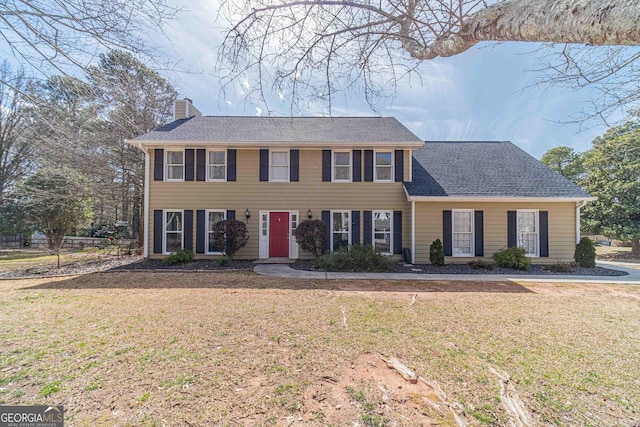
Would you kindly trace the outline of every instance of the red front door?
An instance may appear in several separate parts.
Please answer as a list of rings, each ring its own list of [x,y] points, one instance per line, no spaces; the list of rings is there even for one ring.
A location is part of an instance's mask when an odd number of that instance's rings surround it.
[[[270,212],[269,217],[269,257],[289,257],[289,212]]]

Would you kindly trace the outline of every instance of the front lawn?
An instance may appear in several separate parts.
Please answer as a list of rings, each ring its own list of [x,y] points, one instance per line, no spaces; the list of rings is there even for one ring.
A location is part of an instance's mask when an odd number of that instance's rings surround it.
[[[417,425],[427,417],[443,425],[454,425],[450,413],[427,402],[435,400],[421,381],[416,386],[388,378],[390,370],[381,368],[378,355],[397,357],[426,380],[438,382],[449,405],[471,425],[507,425],[509,416],[500,397],[500,382],[492,370],[507,373],[533,424],[614,426],[634,425],[640,417],[640,287],[631,285],[482,283],[288,280],[258,276],[249,272],[225,273],[163,273],[125,272],[92,274],[64,279],[0,280],[0,404],[63,404],[68,426],[158,425],[353,425]]]

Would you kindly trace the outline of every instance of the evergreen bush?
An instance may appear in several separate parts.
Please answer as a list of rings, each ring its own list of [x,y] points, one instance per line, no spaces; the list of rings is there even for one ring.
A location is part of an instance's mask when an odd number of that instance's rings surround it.
[[[580,267],[593,268],[595,267],[596,253],[595,245],[591,239],[587,237],[582,237],[579,242],[576,246],[574,257],[575,261]]]
[[[436,239],[430,246],[430,261],[432,265],[442,266],[445,265],[445,260],[442,242],[440,239]]]
[[[494,253],[492,257],[498,266],[508,268],[520,270],[529,270],[531,266],[531,262],[530,258],[526,257],[526,250],[521,247],[511,247]]]

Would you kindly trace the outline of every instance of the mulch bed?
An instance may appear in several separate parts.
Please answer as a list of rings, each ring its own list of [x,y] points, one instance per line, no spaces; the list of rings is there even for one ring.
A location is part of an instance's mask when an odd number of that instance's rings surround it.
[[[235,270],[253,270],[253,260],[234,260],[223,265],[217,260],[196,260],[192,262],[184,264],[168,265],[164,264],[162,260],[158,259],[142,259],[142,260],[132,263],[119,266],[111,270],[124,270],[128,271],[135,270],[174,270],[185,271],[218,270],[222,271]]]
[[[573,275],[596,276],[624,276],[628,275],[626,272],[599,267],[592,268],[574,267],[571,272],[563,273],[555,273],[548,270],[548,266],[536,265],[532,265],[530,270],[526,271],[497,267],[493,270],[475,269],[466,264],[450,264],[443,266],[436,266],[429,264],[417,264],[413,265],[400,263],[395,263],[393,272],[398,273],[421,274],[459,274],[482,275],[492,274],[499,275]],[[312,262],[308,260],[297,260],[291,267],[298,270],[313,271]]]

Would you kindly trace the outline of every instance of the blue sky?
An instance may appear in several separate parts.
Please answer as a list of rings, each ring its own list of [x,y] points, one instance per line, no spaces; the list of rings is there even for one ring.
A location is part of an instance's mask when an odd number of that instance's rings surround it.
[[[333,115],[373,115],[394,116],[423,140],[510,140],[537,158],[550,148],[566,144],[579,152],[589,148],[592,140],[607,129],[602,125],[595,123],[581,132],[578,125],[562,123],[581,110],[590,99],[591,91],[533,85],[539,76],[531,70],[537,67],[534,55],[535,45],[522,43],[506,43],[477,46],[460,55],[422,63],[419,69],[422,80],[403,81],[394,99],[380,101],[376,104],[377,112],[372,111],[361,96],[338,97],[333,109]],[[190,97],[204,115],[257,115],[265,109],[243,101],[240,83],[237,91],[220,92],[220,82],[215,74],[216,48],[220,43],[222,31],[216,20],[216,1],[191,0],[175,21],[169,23],[165,30],[166,37],[158,37],[159,45],[171,60],[178,61],[177,69],[190,72],[173,72],[168,76],[179,90],[181,96]],[[285,114],[289,111],[287,102],[281,102],[274,92],[270,107]]]

